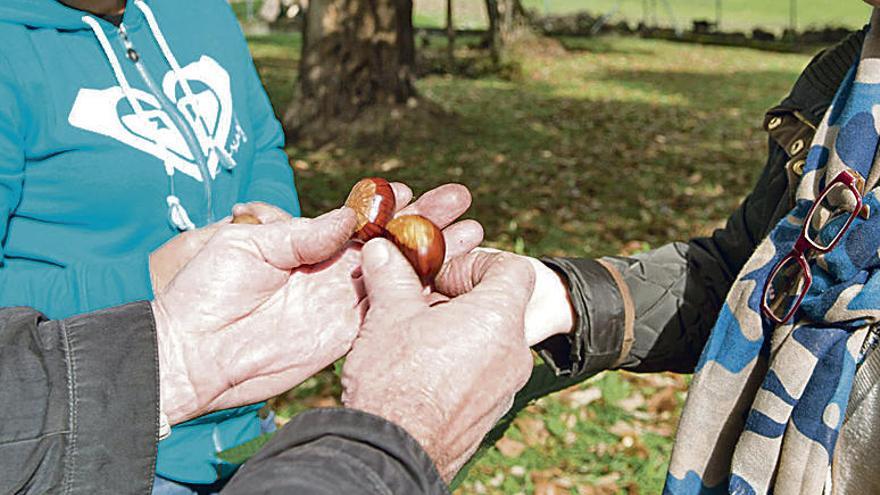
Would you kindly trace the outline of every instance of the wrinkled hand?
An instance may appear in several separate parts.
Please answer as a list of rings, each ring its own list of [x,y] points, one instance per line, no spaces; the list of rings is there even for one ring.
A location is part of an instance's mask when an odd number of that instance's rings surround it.
[[[227,217],[215,223],[199,229],[184,232],[177,235],[151,254],[149,261],[151,280],[154,292],[161,292],[174,278],[179,271],[196,255],[217,232],[222,227],[231,223],[233,217]],[[264,223],[268,223],[291,219],[291,216],[281,209],[274,206],[259,202],[255,202],[236,206],[233,214],[248,213],[258,218]]]
[[[200,404],[198,411],[165,412],[174,424],[173,415],[193,417],[208,411],[259,401],[285,391],[327,366],[347,353],[358,331],[365,307],[363,283],[358,274],[360,266],[360,244],[346,242],[352,231],[344,233],[342,244],[319,248],[323,255],[287,268],[288,278],[259,311],[238,314],[227,310],[236,307],[229,302],[258,292],[247,283],[257,284],[265,294],[273,289],[252,277],[255,247],[268,262],[277,247],[269,239],[261,244],[247,244],[248,236],[269,229],[290,229],[291,225],[319,223],[319,221],[295,220],[282,210],[265,204],[254,203],[235,207],[234,214],[252,214],[264,225],[229,225],[228,221],[214,228],[213,233],[194,236],[177,255],[191,258],[185,270],[196,264],[202,254],[193,257],[192,251],[213,245],[217,265],[189,275],[190,282],[185,285],[176,279],[166,290],[156,290],[157,299],[177,301],[170,313],[178,314],[190,307],[201,308],[179,326],[197,331],[209,323],[215,328],[232,321],[232,317],[244,318],[237,325],[236,338],[227,340],[218,339],[217,352],[237,352],[237,359],[247,365],[237,374],[230,375],[231,389],[207,401],[193,401]],[[476,222],[468,220],[449,225],[470,207],[471,196],[467,189],[459,185],[445,185],[428,192],[411,205],[412,193],[404,184],[393,184],[400,214],[422,214],[443,228],[450,257],[471,250],[482,241],[482,227]],[[317,236],[325,236],[319,224],[312,229],[299,229],[299,235],[273,241],[293,243],[295,250],[312,249]],[[224,268],[224,250],[240,252],[246,246],[251,250],[249,264]],[[275,350],[265,356],[256,351],[267,339]],[[176,289],[175,296],[162,298],[158,295]],[[201,360],[193,350],[192,361],[195,365]],[[274,363],[277,369],[266,369],[266,363]],[[182,377],[182,386],[187,389],[187,377]],[[266,332],[253,330],[258,326],[267,328]],[[253,298],[246,304],[256,308]],[[288,361],[273,361],[281,358],[283,353]],[[205,370],[200,367],[194,371],[202,374]],[[322,216],[320,222],[326,227],[326,220]],[[279,342],[291,342],[288,347]]]
[[[469,219],[450,226],[453,221],[459,217],[470,207],[471,199],[470,193],[464,186],[453,184],[441,186],[423,195],[416,203],[409,205],[414,195],[409,187],[401,183],[392,183],[397,207],[397,215],[420,214],[429,218],[441,228],[449,227],[443,232],[448,248],[447,259],[468,252],[482,242],[483,234],[482,225]],[[153,253],[149,259],[151,281],[155,293],[162,291],[185,265],[198,253],[220,228],[231,223],[233,217],[228,217],[216,223],[196,230],[181,233],[173,238]],[[292,217],[282,209],[262,202],[235,205],[233,212],[235,216],[248,214],[256,217],[263,224],[290,220]]]
[[[471,275],[468,293],[433,306],[429,305],[430,296],[424,294],[419,279],[399,251],[387,241],[379,239],[368,242],[363,251],[363,269],[370,306],[365,322],[343,368],[343,402],[346,406],[380,416],[402,427],[418,441],[434,461],[444,479],[450,480],[477,448],[483,437],[512,405],[514,395],[528,380],[534,361],[523,335],[525,308],[533,289],[534,273],[530,265],[521,258],[506,254],[472,254],[452,260],[446,273],[467,273]],[[438,287],[450,283],[441,272]]]
[[[565,334],[572,331],[575,320],[574,312],[570,300],[568,288],[559,275],[545,264],[534,258],[505,253],[508,256],[516,257],[529,263],[535,273],[535,287],[527,307],[525,318],[525,334],[527,343],[531,346],[538,344],[557,334]],[[451,263],[444,266],[437,285],[437,290],[446,296],[453,297],[469,292],[479,280],[481,266],[473,263]],[[502,251],[478,247],[475,252],[489,255],[502,253]]]
[[[324,333],[316,323],[320,309],[312,306],[302,289],[301,280],[310,274],[335,269],[329,261],[338,256],[356,227],[355,213],[347,207],[313,219],[295,219],[264,225],[227,225],[220,228],[165,289],[157,293],[153,303],[159,346],[161,406],[172,424],[212,411],[256,402],[287,390],[331,362],[348,348],[350,338],[337,331]],[[356,327],[358,320],[352,315],[343,324]]]

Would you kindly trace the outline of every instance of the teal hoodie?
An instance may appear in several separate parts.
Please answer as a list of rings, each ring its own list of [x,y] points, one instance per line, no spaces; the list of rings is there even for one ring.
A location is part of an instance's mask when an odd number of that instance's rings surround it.
[[[225,0],[129,0],[121,27],[50,0],[1,0],[0,5],[0,279],[0,306],[31,306],[55,319],[153,297],[148,267],[148,254],[183,230],[200,227],[229,215],[235,202],[264,201],[298,215],[299,209],[291,171],[283,147],[283,133],[260,81],[237,20]],[[174,428],[172,435],[160,443],[157,473],[180,482],[211,483],[231,470],[216,459],[216,452],[245,442],[259,434],[258,405],[216,413]]]

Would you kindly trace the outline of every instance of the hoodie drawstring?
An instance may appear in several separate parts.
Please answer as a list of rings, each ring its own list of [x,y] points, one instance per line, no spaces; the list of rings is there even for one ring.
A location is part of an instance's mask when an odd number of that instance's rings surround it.
[[[222,143],[218,143],[218,137],[212,140],[208,138],[207,127],[196,99],[178,63],[160,30],[151,9],[140,0],[136,0],[135,4],[142,11],[163,54],[182,87],[186,96],[195,105],[199,120],[204,127],[200,129],[198,125],[193,126],[195,132],[199,134],[199,142],[210,142],[220,162],[227,170],[231,170],[236,164],[234,159],[225,150]],[[126,78],[123,70],[106,34],[97,19],[91,16],[83,16],[82,21],[92,29],[112,69],[115,77],[134,113],[139,115],[144,113],[144,109]],[[166,161],[165,167],[169,182],[169,193],[166,199],[169,222],[180,231],[192,230],[196,228],[189,216],[187,211],[175,193],[174,180],[175,168]],[[208,182],[209,176],[202,179]]]
[[[91,28],[99,42],[112,68],[115,77],[129,103],[137,114],[143,113],[143,109],[139,101],[133,95],[133,91],[126,78],[119,62],[106,35],[97,20],[90,16],[83,16],[82,20]]]
[[[206,142],[210,141],[212,145],[212,150],[217,153],[219,160],[225,169],[230,170],[236,166],[236,162],[224,148],[225,143],[219,142],[219,137],[208,139],[208,125],[204,119],[204,115],[199,108],[199,104],[178,62],[166,40],[151,9],[141,0],[135,0],[135,5],[141,10],[162,53],[178,80],[185,95],[196,108],[197,117],[203,127],[196,130]]]

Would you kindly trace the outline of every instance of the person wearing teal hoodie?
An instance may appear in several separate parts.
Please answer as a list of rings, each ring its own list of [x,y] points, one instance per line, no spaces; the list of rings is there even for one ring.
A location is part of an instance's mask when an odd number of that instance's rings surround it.
[[[71,0],[1,0],[0,7],[0,260],[0,306],[32,306],[54,320],[134,301],[153,299],[148,254],[178,234],[227,218],[236,203],[264,202],[298,216],[299,208],[291,170],[283,148],[283,134],[258,75],[236,18],[225,0],[117,0],[118,15],[99,15],[70,7],[106,3]],[[217,459],[216,452],[247,442],[261,433],[259,405],[218,412],[178,426],[159,446],[157,489],[181,494],[196,491],[182,483],[219,486],[235,469]]]

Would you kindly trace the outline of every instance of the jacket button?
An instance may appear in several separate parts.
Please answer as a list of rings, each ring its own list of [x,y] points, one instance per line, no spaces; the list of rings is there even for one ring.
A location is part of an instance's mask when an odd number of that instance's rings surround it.
[[[782,118],[777,116],[778,117],[774,117],[769,121],[768,126],[768,130],[773,130],[777,128],[782,124],[783,120]]]
[[[805,160],[797,160],[791,165],[791,169],[796,175],[801,176],[802,176],[804,172]]]
[[[137,63],[139,60],[139,54],[134,49],[130,48],[127,51],[127,58],[129,58],[132,62]]]
[[[792,156],[796,155],[801,152],[804,148],[805,146],[804,141],[803,139],[799,139],[793,143],[790,148],[790,152]]]

